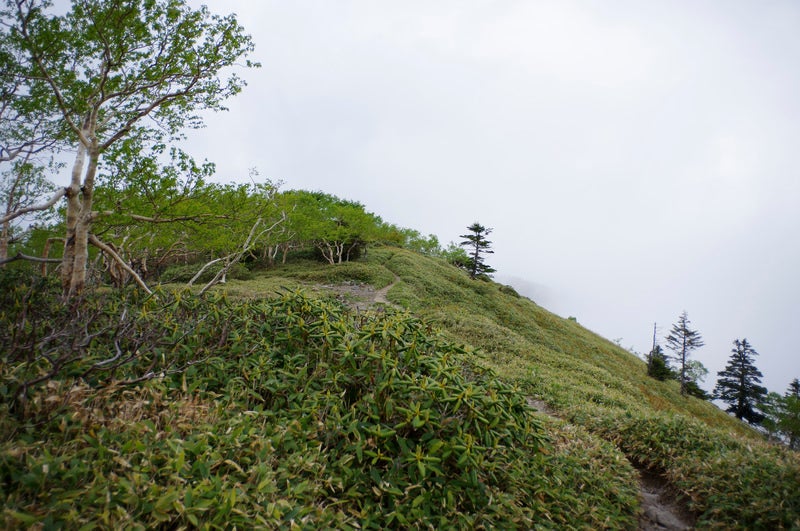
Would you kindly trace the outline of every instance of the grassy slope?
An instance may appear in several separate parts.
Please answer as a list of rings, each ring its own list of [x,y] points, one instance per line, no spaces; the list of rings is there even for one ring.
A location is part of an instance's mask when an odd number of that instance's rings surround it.
[[[570,443],[585,448],[601,445],[607,460],[618,460],[622,451],[629,460],[666,475],[683,494],[699,517],[699,525],[786,526],[800,526],[800,463],[797,456],[763,443],[761,435],[704,400],[681,396],[676,382],[659,382],[647,377],[644,362],[575,322],[558,317],[507,288],[491,282],[470,281],[464,274],[439,260],[402,250],[385,248],[372,251],[364,263],[347,265],[335,274],[341,279],[353,271],[353,279],[382,287],[392,281],[388,272],[400,279],[388,293],[389,300],[435,323],[451,338],[475,348],[474,355],[506,381],[514,383],[531,397],[543,400],[571,424],[550,426],[555,440],[561,442],[560,451],[564,451],[565,431],[580,425],[584,431],[581,442]],[[286,269],[268,273],[272,283],[278,276],[306,281],[324,281],[329,273],[314,267],[297,271]]]
[[[223,288],[233,300],[270,298],[287,286],[329,299],[335,284],[358,282],[377,288],[389,287],[388,300],[433,323],[445,337],[465,346],[471,362],[490,368],[504,381],[515,385],[519,394],[547,402],[563,419],[538,418],[549,441],[539,450],[515,462],[514,470],[530,470],[526,477],[516,476],[493,506],[511,511],[507,515],[457,512],[477,527],[531,521],[539,528],[635,528],[638,508],[636,474],[632,462],[666,474],[697,511],[701,527],[800,528],[800,463],[796,455],[764,444],[759,435],[708,403],[680,395],[676,384],[646,378],[644,362],[574,322],[558,317],[497,283],[474,281],[442,261],[399,249],[377,248],[360,262],[334,266],[302,261],[258,273],[252,281],[231,281]],[[187,378],[150,382],[131,389],[93,389],[67,380],[43,386],[30,408],[64,410],[48,424],[17,425],[9,415],[0,425],[9,436],[0,445],[0,487],[7,484],[5,522],[9,526],[53,517],[108,526],[157,521],[180,525],[207,522],[262,522],[266,528],[300,522],[306,528],[366,526],[372,514],[374,527],[396,526],[373,503],[385,504],[386,492],[370,499],[369,459],[357,459],[363,469],[353,468],[349,445],[372,443],[355,431],[322,453],[307,402],[318,412],[336,411],[341,398],[330,387],[356,377],[356,372],[314,371],[311,380],[296,372],[308,354],[318,352],[313,344],[287,358],[272,333],[254,334],[237,326],[230,332],[241,336],[220,359]],[[408,488],[390,498],[410,514],[428,504]],[[214,324],[218,312],[214,309],[204,325],[213,344],[226,344],[224,325]],[[372,372],[359,376],[365,383],[364,411],[372,408],[370,382],[389,373]],[[353,329],[342,320],[344,338],[366,333],[369,316]],[[262,318],[243,307],[231,315],[249,324]],[[334,433],[341,420],[321,413],[318,419],[331,424],[320,433]],[[282,388],[291,408],[264,400]],[[286,357],[288,366],[277,377],[264,370]],[[353,409],[348,420],[360,430],[368,423]],[[331,474],[340,475],[352,488],[331,487]],[[273,308],[275,323],[293,316]],[[332,349],[350,348],[347,338]],[[396,400],[412,400],[398,391]],[[371,326],[384,326],[379,315]],[[341,364],[336,356],[324,363]],[[79,463],[93,462],[94,471]],[[185,301],[189,313],[195,302]]]

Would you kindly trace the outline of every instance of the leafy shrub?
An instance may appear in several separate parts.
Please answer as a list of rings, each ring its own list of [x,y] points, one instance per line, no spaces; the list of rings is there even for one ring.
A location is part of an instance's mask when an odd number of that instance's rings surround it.
[[[590,415],[579,419],[582,423],[616,443],[632,459],[666,475],[699,515],[698,524],[757,529],[797,528],[800,522],[800,458],[763,443],[753,442],[746,443],[681,415],[644,413],[634,414],[626,413],[615,415]]]
[[[0,449],[0,490],[5,525],[135,527],[163,526],[353,528],[420,527],[530,527],[544,511],[537,493],[544,488],[535,460],[546,439],[519,392],[463,359],[464,350],[438,336],[428,325],[403,313],[351,317],[336,306],[294,293],[269,301],[232,302],[218,295],[201,298],[165,293],[139,300],[134,294],[91,295],[83,303],[93,317],[80,345],[67,345],[68,359],[57,372],[35,348],[32,358],[6,357],[0,371],[0,385],[7,405],[23,379],[29,378],[25,407],[6,417]],[[87,314],[46,304],[34,328],[44,338],[74,319],[81,322]],[[3,347],[15,339],[7,334],[27,303],[18,301],[4,317]],[[120,350],[124,362],[111,371],[96,370],[98,358],[106,356]],[[44,348],[52,355],[63,348],[49,342]]]
[[[499,291],[504,294],[509,295],[516,298],[520,298],[519,294],[512,286],[508,285],[500,285],[499,287]]]

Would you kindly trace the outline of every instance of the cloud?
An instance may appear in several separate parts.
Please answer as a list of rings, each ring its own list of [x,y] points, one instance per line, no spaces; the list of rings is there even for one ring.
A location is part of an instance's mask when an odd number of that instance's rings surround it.
[[[239,2],[225,3],[254,35],[263,69],[245,74],[250,86],[230,104],[231,112],[209,117],[209,127],[190,138],[193,149],[218,163],[221,179],[244,178],[250,166],[292,188],[320,189],[361,202],[386,220],[437,235],[442,242],[454,241],[474,219],[495,228],[493,264],[501,274],[546,287],[553,308],[602,334],[647,351],[653,320],[666,329],[685,308],[708,340],[698,356],[714,373],[725,365],[733,338],[747,336],[762,353],[766,385],[781,391],[800,371],[800,362],[789,353],[800,302],[796,229],[800,224],[800,135],[799,8],[795,3],[705,2],[482,1],[470,2]]]

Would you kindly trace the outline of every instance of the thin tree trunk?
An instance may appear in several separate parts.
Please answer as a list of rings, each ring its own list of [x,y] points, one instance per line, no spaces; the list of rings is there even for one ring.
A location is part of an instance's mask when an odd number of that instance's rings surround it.
[[[124,260],[112,247],[104,243],[93,235],[89,235],[89,241],[104,252],[135,280],[135,281],[147,294],[152,294],[152,292],[141,278]]]
[[[7,221],[2,224],[2,232],[0,235],[0,262],[5,261],[8,257],[8,243],[10,231],[10,222]],[[0,267],[5,268],[5,263],[1,263]]]
[[[79,215],[74,234],[74,249],[73,262],[69,290],[69,295],[75,295],[80,293],[84,290],[86,281],[90,230],[93,217],[92,213],[94,181],[96,173],[99,155],[99,147],[95,144],[89,148],[89,160],[86,173],[81,191],[82,198]]]
[[[43,254],[43,259],[48,259],[51,246],[53,241],[59,241],[63,243],[65,241],[61,238],[48,238],[45,243]],[[48,262],[42,262],[41,271],[42,276],[47,276],[47,266]]]
[[[75,234],[81,207],[80,196],[81,180],[86,154],[86,147],[81,143],[79,143],[72,171],[70,185],[67,189],[66,196],[67,200],[65,245],[62,260],[62,268],[61,272],[62,286],[65,294],[69,293],[72,280],[74,264],[75,248]]]

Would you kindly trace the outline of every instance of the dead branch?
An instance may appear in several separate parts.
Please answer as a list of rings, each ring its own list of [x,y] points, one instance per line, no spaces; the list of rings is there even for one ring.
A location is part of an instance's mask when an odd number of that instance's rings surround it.
[[[254,244],[263,236],[271,232],[286,220],[286,215],[284,212],[280,219],[268,227],[264,229],[256,235],[256,231],[262,220],[258,218],[251,229],[246,240],[239,251],[232,253],[223,259],[225,263],[224,267],[216,274],[214,278],[210,281],[200,290],[200,294],[204,293],[213,286],[219,282],[219,280],[225,276],[232,266],[239,262],[246,253],[250,252]]]
[[[148,287],[137,273],[109,246],[101,241],[94,235],[90,233],[89,238],[89,242],[106,253],[112,258],[127,272],[133,277],[136,282],[147,294],[152,295],[153,293]]]

